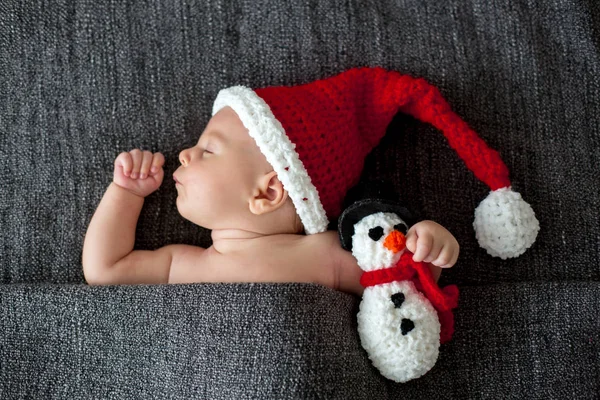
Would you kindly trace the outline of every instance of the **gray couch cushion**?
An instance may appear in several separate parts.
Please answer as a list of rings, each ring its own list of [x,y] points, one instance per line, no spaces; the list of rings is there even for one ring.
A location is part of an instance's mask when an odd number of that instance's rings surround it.
[[[450,394],[455,397],[593,398],[598,391],[598,283],[600,279],[597,166],[600,161],[598,74],[599,6],[586,0],[514,2],[447,1],[275,2],[190,1],[183,3],[62,0],[55,2],[5,0],[0,3],[0,269],[1,276],[0,323],[7,334],[0,336],[0,398],[87,396],[126,397],[250,397],[315,397],[372,398],[437,397]],[[112,177],[112,164],[119,152],[139,147],[166,154],[165,181],[161,189],[147,198],[138,225],[135,249],[154,249],[173,242],[210,246],[209,232],[184,220],[177,213],[171,177],[179,150],[196,142],[219,89],[239,83],[255,87],[308,82],[359,65],[377,65],[422,77],[439,87],[454,109],[501,155],[511,171],[513,185],[535,209],[542,228],[535,245],[520,258],[505,261],[489,257],[477,244],[471,224],[473,211],[488,189],[469,172],[436,129],[399,114],[379,147],[367,159],[364,175],[389,178],[423,215],[446,226],[462,244],[460,262],[442,275],[442,283],[457,283],[462,290],[454,341],[444,345],[438,365],[423,378],[405,385],[390,384],[377,374],[362,351],[353,325],[358,299],[311,285],[210,285],[92,288],[82,285],[81,250],[88,223]]]
[[[600,324],[597,313],[600,308],[600,283],[502,284],[464,288],[456,317],[456,332],[453,340],[442,346],[437,365],[421,378],[401,385],[384,379],[372,365],[360,345],[356,327],[357,297],[310,284],[214,284],[90,287],[86,285],[0,285],[2,345],[0,349],[0,398],[119,398],[232,399],[244,398],[303,399],[506,398],[593,398],[599,391]]]

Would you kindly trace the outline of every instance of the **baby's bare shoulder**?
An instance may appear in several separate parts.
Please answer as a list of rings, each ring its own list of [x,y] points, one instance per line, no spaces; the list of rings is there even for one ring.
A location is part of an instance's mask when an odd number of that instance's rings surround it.
[[[321,234],[313,235],[314,243],[308,246],[313,246],[317,249],[315,253],[321,259],[326,260],[334,275],[334,289],[361,296],[364,290],[360,283],[360,279],[362,272],[355,258],[351,252],[343,249],[337,231],[327,231]]]
[[[275,235],[264,242],[260,249],[256,249],[256,253],[264,256],[265,261],[274,265],[279,265],[282,269],[290,271],[290,274],[301,274],[302,273],[319,277],[319,281],[324,282],[328,282],[327,286],[333,286],[335,282],[335,278],[339,261],[339,253],[336,248],[341,249],[336,231],[327,231],[322,233],[310,235]]]
[[[170,283],[205,282],[308,282],[321,284],[335,289],[337,282],[337,268],[339,261],[337,248],[341,249],[336,231],[329,231],[320,234],[310,235],[274,235],[263,238],[246,247],[241,248],[234,254],[223,255],[217,252],[212,248],[193,251],[189,249],[178,249],[182,251],[174,262],[170,278]]]

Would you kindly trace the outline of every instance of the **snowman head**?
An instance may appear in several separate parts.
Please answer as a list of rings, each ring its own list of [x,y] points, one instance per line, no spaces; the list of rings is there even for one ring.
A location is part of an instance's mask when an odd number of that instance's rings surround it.
[[[396,264],[406,249],[406,234],[409,228],[409,224],[402,219],[396,214],[389,212],[379,212],[364,217],[354,225],[354,233],[352,237],[352,246],[351,251],[361,269],[365,271],[370,271],[390,267]]]
[[[373,198],[369,197],[350,204],[340,215],[338,225],[338,232],[342,246],[346,251],[351,251],[361,269],[368,272],[379,269],[391,267],[396,264],[405,250],[406,235],[409,228],[419,219],[401,203],[397,200],[385,198]]]

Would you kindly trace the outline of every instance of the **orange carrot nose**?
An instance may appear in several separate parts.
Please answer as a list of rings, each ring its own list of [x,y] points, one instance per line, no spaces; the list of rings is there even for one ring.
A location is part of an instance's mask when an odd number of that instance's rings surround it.
[[[383,246],[394,253],[404,250],[406,246],[406,239],[405,235],[400,232],[396,230],[394,230],[386,237]]]

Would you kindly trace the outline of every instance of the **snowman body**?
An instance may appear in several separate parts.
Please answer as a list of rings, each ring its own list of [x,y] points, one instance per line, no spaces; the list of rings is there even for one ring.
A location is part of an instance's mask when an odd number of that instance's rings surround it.
[[[399,382],[403,382],[420,377],[431,369],[435,364],[438,357],[440,341],[440,324],[436,310],[422,293],[416,290],[414,283],[408,280],[380,284],[365,288],[357,317],[358,331],[362,346],[367,352],[372,363],[386,378]]]
[[[412,263],[412,255],[405,252],[406,248],[405,243],[408,224],[394,212],[375,212],[359,218],[353,227],[351,250],[360,268],[364,271],[361,283],[365,288],[357,316],[358,330],[361,342],[374,366],[387,378],[397,382],[403,382],[420,377],[430,370],[436,363],[439,353],[441,326],[438,312],[424,293],[417,289],[413,280],[419,266]]]

